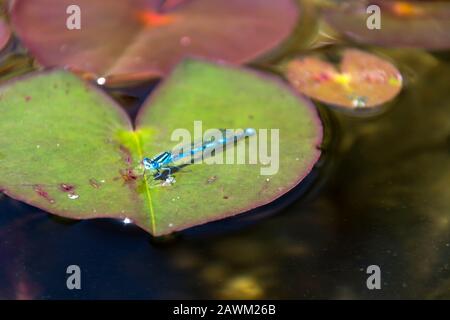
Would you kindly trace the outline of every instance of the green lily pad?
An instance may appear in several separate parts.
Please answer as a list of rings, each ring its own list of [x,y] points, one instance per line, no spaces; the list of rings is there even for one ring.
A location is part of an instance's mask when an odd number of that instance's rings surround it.
[[[39,73],[11,82],[0,89],[0,132],[1,158],[0,187],[6,194],[57,215],[78,219],[105,217],[127,218],[155,236],[166,234],[192,226],[234,215],[268,203],[290,190],[308,174],[320,156],[319,145],[322,139],[322,127],[318,115],[308,102],[292,93],[289,88],[275,79],[232,67],[191,60],[181,63],[144,105],[133,129],[130,119],[111,99],[70,73],[57,71]],[[279,171],[275,175],[265,176],[260,174],[261,165],[244,164],[236,165],[218,165],[196,164],[190,165],[175,173],[176,183],[164,187],[150,175],[142,175],[140,162],[145,155],[151,157],[163,151],[170,150],[178,143],[171,141],[171,133],[178,128],[186,128],[192,133],[195,120],[203,120],[203,130],[210,128],[232,128],[279,129]]]
[[[343,52],[339,70],[332,64],[315,57],[305,57],[301,59],[294,59],[287,64],[286,71],[286,76],[293,86],[300,92],[310,97],[329,104],[350,109],[364,109],[375,107],[392,99],[399,93],[402,87],[402,76],[395,66],[388,62],[372,54],[366,53],[362,51],[353,49],[348,49]]]

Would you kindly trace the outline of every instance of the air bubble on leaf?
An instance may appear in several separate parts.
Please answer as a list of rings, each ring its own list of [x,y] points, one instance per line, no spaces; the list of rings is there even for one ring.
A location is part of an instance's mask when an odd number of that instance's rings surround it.
[[[102,77],[99,77],[96,82],[97,82],[98,85],[102,86],[106,84],[106,78]]]
[[[352,98],[352,103],[355,108],[361,108],[366,106],[367,104],[367,98],[359,96],[357,97]]]
[[[79,195],[75,193],[69,193],[68,196],[69,199],[74,200],[78,199],[79,197]]]

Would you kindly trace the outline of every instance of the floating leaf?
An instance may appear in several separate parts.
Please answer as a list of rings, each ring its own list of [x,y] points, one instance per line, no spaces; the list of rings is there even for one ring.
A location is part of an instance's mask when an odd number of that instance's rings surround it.
[[[190,55],[235,63],[247,62],[275,47],[288,36],[295,26],[298,16],[297,5],[291,0],[266,1],[262,0],[188,0],[180,1],[138,0],[119,1],[101,0],[80,0],[75,2],[81,8],[81,30],[71,30],[66,27],[66,8],[75,3],[70,0],[41,0],[37,1],[16,0],[11,10],[12,22],[19,38],[43,66],[58,66],[69,67],[76,71],[87,72],[93,77],[105,77],[108,84],[164,76],[183,56]]]
[[[329,24],[348,37],[358,42],[391,47],[404,47],[421,48],[433,50],[444,50],[450,48],[450,2],[435,2],[403,1],[361,0],[344,2],[336,8],[332,8],[325,10],[325,17]],[[380,18],[381,24],[380,29],[368,29],[367,22],[372,13],[367,13],[367,8],[371,5],[378,5],[380,9]]]
[[[41,73],[5,85],[0,91],[0,132],[1,158],[0,187],[10,196],[58,215],[79,219],[102,217],[127,218],[154,235],[160,235],[237,214],[270,202],[295,186],[309,173],[321,153],[317,148],[321,142],[322,128],[317,114],[306,101],[296,96],[283,84],[271,78],[260,76],[251,72],[203,62],[188,60],[180,65],[144,106],[138,116],[135,130],[122,110],[110,99],[69,73],[61,71]],[[279,171],[273,176],[260,175],[261,164],[221,165],[196,164],[188,166],[175,173],[176,182],[172,185],[164,187],[150,175],[143,176],[139,169],[142,158],[172,149],[177,143],[170,140],[174,129],[186,128],[192,133],[195,120],[203,120],[203,128],[232,128],[279,129]]]
[[[335,105],[348,108],[363,108],[374,107],[392,99],[398,94],[402,86],[402,77],[398,70],[390,63],[374,55],[353,49],[348,49],[343,52],[343,57],[338,71],[332,64],[313,57],[307,57],[291,61],[287,66],[286,73],[287,77],[291,83],[297,90],[306,95],[331,105]]]

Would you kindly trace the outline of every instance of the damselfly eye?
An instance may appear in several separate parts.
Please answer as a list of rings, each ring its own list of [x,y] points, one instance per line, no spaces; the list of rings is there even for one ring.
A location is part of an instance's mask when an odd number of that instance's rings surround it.
[[[160,164],[157,162],[152,160],[150,164],[151,168],[154,169],[158,169],[160,168]]]
[[[152,165],[152,161],[148,158],[144,158],[142,161],[142,163],[146,169],[151,169]]]

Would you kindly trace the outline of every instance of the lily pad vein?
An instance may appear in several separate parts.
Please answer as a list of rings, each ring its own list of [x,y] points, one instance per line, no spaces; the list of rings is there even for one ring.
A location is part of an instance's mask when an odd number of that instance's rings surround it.
[[[144,178],[144,186],[147,200],[150,211],[150,218],[152,233],[155,234],[156,232],[156,220],[152,201],[149,187],[148,186],[148,182],[147,177],[144,173],[143,180]],[[137,148],[139,159],[143,159],[143,150],[140,139],[139,138],[136,132],[133,132],[133,135]]]

